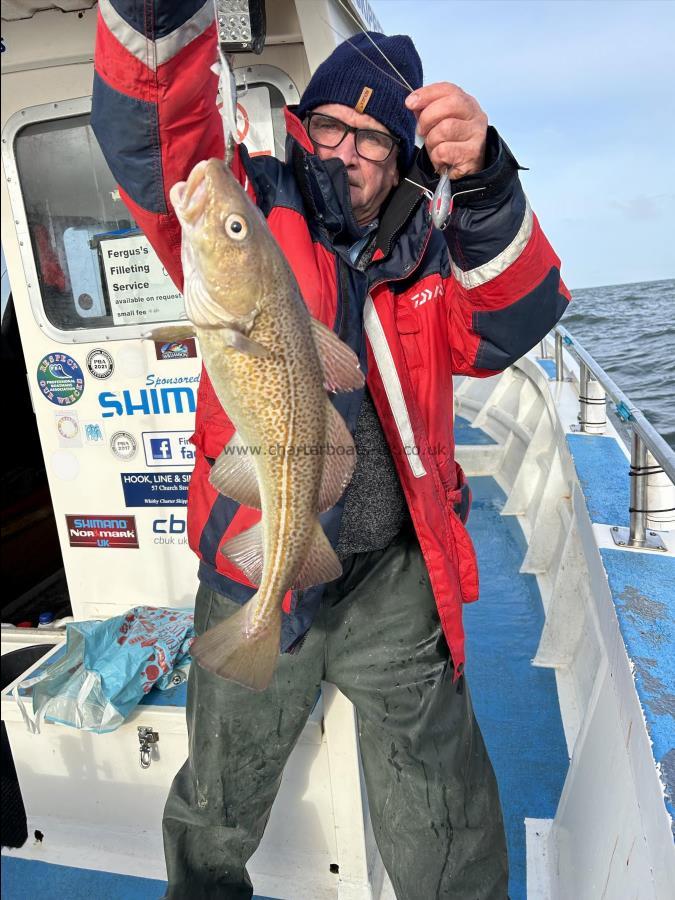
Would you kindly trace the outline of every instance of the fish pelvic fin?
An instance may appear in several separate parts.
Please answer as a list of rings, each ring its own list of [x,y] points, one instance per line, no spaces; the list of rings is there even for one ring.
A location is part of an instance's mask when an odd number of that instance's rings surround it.
[[[241,504],[256,509],[261,509],[261,504],[259,486],[251,448],[242,441],[239,435],[236,431],[227,445],[217,458],[211,470],[209,477],[210,484],[223,495],[231,498]]]
[[[145,332],[140,336],[144,339],[160,342],[165,342],[183,340],[197,336],[194,326],[188,321],[183,324],[175,325],[161,327]]]
[[[219,328],[225,344],[240,352],[253,357],[262,358],[270,357],[270,352],[268,348],[237,330],[230,328]]]
[[[337,579],[342,573],[342,566],[322,528],[320,522],[316,520],[310,544],[307,553],[294,581],[292,587],[296,589],[304,589],[318,584],[322,584]]]
[[[265,690],[272,680],[276,667],[280,650],[281,620],[282,616],[280,604],[271,612],[267,620],[254,628],[249,623],[255,601],[254,597],[230,617],[207,631],[193,642],[190,653],[198,665],[222,678],[258,692]]]
[[[365,382],[364,376],[359,366],[359,360],[355,353],[330,329],[313,317],[311,323],[313,337],[323,372],[325,388],[333,392],[348,392],[363,387]]]
[[[220,548],[220,552],[237,567],[242,570],[252,584],[259,585],[262,577],[264,555],[262,526],[259,522],[224,543]]]
[[[353,439],[341,415],[327,398],[326,424],[326,436],[327,454],[324,458],[322,477],[319,494],[319,512],[324,512],[332,508],[339,500],[352,477],[356,464],[356,453]]]

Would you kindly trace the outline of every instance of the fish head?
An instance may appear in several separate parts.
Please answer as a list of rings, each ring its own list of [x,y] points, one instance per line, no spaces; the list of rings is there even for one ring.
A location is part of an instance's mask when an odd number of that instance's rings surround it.
[[[269,279],[269,253],[278,252],[263,216],[222,161],[213,158],[197,163],[187,181],[178,183],[171,189],[170,198],[182,227],[182,251],[185,305],[188,318],[200,328],[233,327],[249,333],[264,297],[264,288]]]

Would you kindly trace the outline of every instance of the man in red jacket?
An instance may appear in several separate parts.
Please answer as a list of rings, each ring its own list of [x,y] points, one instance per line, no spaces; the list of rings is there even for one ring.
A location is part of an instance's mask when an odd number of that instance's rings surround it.
[[[287,760],[326,679],[336,684],[356,706],[362,759],[375,838],[399,900],[425,900],[432,897],[503,900],[507,892],[506,848],[496,782],[473,712],[465,679],[461,605],[478,597],[476,561],[465,527],[471,496],[453,456],[452,374],[489,375],[506,367],[542,338],[564,311],[569,295],[560,281],[559,262],[539,228],[518,181],[518,165],[474,99],[452,84],[423,85],[421,61],[409,37],[372,34],[343,43],[315,72],[296,110],[287,111],[287,161],[249,156],[239,147],[233,171],[255,199],[292,267],[310,312],[336,331],[358,354],[367,377],[366,390],[332,398],[356,438],[357,470],[342,500],[320,520],[343,562],[342,578],[286,597],[281,659],[270,689],[258,695],[192,666],[188,697],[189,759],[174,780],[163,819],[170,899],[252,897],[246,863],[259,843]],[[178,226],[167,201],[168,191],[201,158],[223,154],[223,138],[214,104],[216,83],[205,75],[214,57],[215,28],[209,18],[172,4],[154,27],[155,58],[136,42],[148,22],[116,14],[114,1],[100,18],[92,124],[125,200],[177,282],[181,282]],[[188,504],[188,538],[200,560],[195,625],[198,634],[228,616],[255,593],[247,579],[218,551],[223,542],[252,525],[259,514],[217,494],[208,481],[210,467],[234,431],[203,372],[199,393],[194,441],[197,451]],[[455,201],[443,232],[431,226],[428,196],[442,167],[449,168]],[[415,150],[416,127],[426,146]],[[396,69],[388,73],[380,49]],[[399,72],[415,91],[403,89]]]

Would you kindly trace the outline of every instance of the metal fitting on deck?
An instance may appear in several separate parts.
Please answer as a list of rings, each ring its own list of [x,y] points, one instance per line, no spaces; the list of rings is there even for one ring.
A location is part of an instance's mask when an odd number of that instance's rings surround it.
[[[595,378],[587,366],[582,362],[580,366],[580,383],[579,398],[580,408],[579,419],[581,431],[590,434],[604,434],[607,422],[606,417],[606,393],[599,381]]]

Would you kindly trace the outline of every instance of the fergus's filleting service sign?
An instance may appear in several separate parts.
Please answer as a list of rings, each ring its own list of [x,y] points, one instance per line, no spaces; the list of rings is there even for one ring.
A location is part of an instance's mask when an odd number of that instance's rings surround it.
[[[179,320],[185,318],[183,298],[144,235],[136,234],[128,237],[100,240],[100,250],[114,324],[118,325]]]

